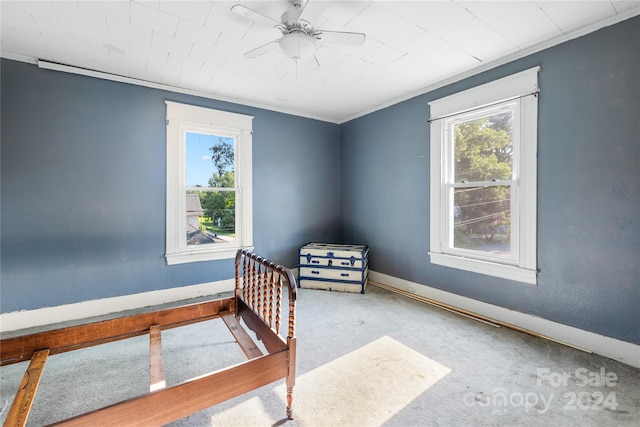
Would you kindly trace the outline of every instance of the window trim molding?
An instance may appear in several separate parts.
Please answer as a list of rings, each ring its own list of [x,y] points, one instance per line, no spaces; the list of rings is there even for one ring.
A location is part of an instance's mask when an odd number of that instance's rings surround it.
[[[537,233],[536,229],[537,217],[537,168],[538,74],[540,70],[539,66],[430,102],[430,154],[431,158],[430,185],[430,262],[436,264],[531,284],[537,284]],[[499,104],[515,99],[519,104],[520,113],[518,153],[514,167],[514,184],[517,188],[517,206],[520,217],[517,225],[519,258],[516,262],[508,261],[486,260],[481,257],[473,258],[463,254],[446,253],[444,239],[448,237],[447,222],[443,216],[443,211],[446,195],[443,187],[446,182],[444,162],[447,154],[443,151],[446,126],[446,118]]]
[[[252,187],[252,116],[168,101],[165,101],[167,113],[166,118],[167,133],[166,186],[166,248],[165,257],[168,265],[192,262],[234,258],[238,248],[253,248]],[[237,201],[236,210],[236,242],[226,244],[206,245],[212,247],[188,247],[182,244],[181,236],[186,232],[186,203],[184,199],[185,147],[182,135],[185,127],[195,129],[199,127],[218,131],[222,134],[236,137],[236,164],[238,170],[236,174]]]

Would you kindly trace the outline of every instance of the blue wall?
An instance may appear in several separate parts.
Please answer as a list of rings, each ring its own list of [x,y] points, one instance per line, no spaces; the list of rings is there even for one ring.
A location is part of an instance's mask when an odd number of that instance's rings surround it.
[[[376,271],[630,342],[640,343],[640,38],[640,17],[615,25],[343,124],[341,128],[342,236],[344,241],[366,243],[371,247],[370,266]],[[538,266],[540,271],[537,287],[429,264],[429,149],[428,102],[451,94],[537,65],[541,65],[540,80],[538,151]]]
[[[0,311],[5,312],[71,303],[85,300],[130,294],[232,278],[234,271],[232,260],[166,266],[165,260],[165,168],[166,162],[165,99],[254,115],[254,244],[258,252],[278,263],[289,266],[297,265],[296,248],[310,240],[339,241],[339,184],[339,125],[233,104],[92,78],[39,69],[35,66],[3,59],[1,63],[1,295]]]

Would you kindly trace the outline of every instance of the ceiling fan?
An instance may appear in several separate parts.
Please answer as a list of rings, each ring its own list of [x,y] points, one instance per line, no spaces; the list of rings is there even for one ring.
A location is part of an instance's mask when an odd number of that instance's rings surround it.
[[[360,46],[365,42],[366,35],[362,33],[352,32],[331,31],[320,29],[315,29],[308,21],[300,19],[309,0],[288,0],[289,6],[280,17],[280,21],[274,19],[241,4],[237,4],[231,7],[231,11],[239,15],[253,20],[257,23],[267,24],[281,31],[282,37],[244,53],[248,58],[255,58],[272,51],[279,50],[287,57],[293,60],[297,63],[301,61],[310,69],[319,68],[319,63],[315,54],[321,43],[331,43]]]

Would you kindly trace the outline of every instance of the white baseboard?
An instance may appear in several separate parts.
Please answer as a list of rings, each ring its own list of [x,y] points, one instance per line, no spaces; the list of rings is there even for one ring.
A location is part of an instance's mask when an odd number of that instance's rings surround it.
[[[508,309],[402,279],[373,271],[369,271],[369,277],[371,281],[378,282],[400,290],[414,293],[419,296],[439,302],[490,318],[500,322],[533,332],[553,340],[589,351],[634,367],[640,368],[640,345],[634,344],[562,324],[532,315]]]
[[[163,304],[231,291],[235,289],[235,279],[226,280],[168,289],[87,301],[37,309],[4,313],[0,313],[0,331],[5,332],[63,322],[76,320],[134,309]]]

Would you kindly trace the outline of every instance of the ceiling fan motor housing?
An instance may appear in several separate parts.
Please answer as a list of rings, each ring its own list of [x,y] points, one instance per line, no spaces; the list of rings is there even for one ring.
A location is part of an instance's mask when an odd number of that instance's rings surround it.
[[[312,36],[302,31],[292,31],[282,36],[278,43],[282,51],[288,58],[296,60],[305,59],[313,55],[317,48],[316,39]]]

